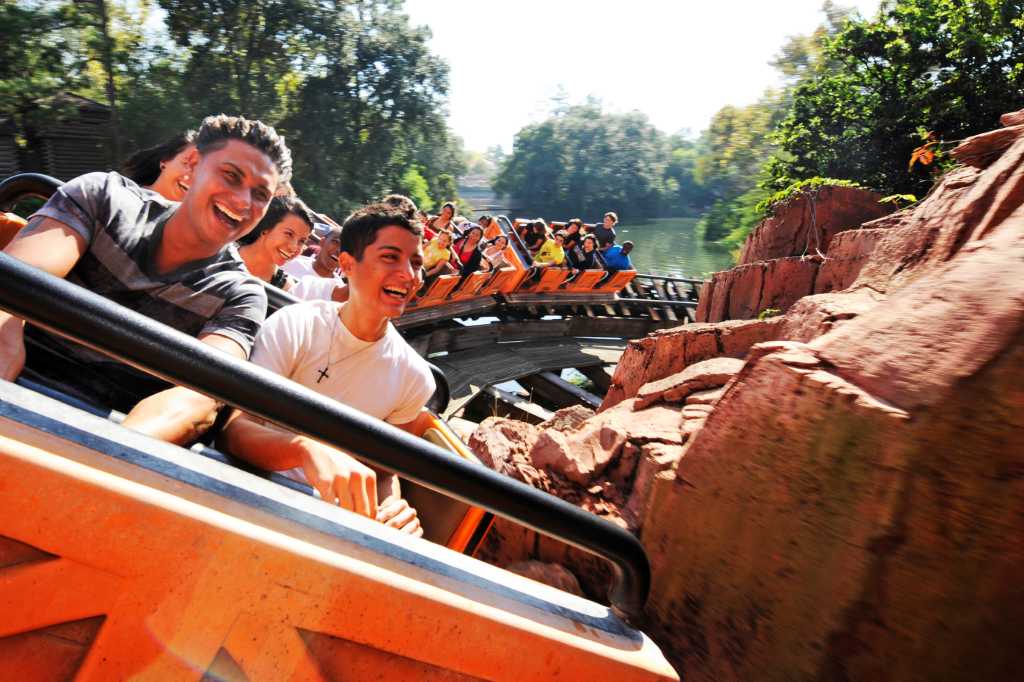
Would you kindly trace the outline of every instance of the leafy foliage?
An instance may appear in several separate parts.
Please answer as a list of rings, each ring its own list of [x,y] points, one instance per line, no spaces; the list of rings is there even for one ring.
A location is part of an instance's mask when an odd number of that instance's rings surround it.
[[[756,205],[755,210],[763,217],[767,217],[774,212],[775,207],[785,204],[794,197],[814,192],[825,186],[852,187],[862,187],[859,183],[853,181],[833,178],[815,177],[799,181],[767,197]]]
[[[872,20],[854,19],[824,44],[824,58],[795,89],[792,107],[779,128],[776,138],[783,153],[769,164],[769,187],[779,190],[797,180],[816,175],[851,178],[888,193],[924,193],[934,180],[929,168],[919,165],[906,166],[919,144],[919,130],[933,130],[936,139],[953,140],[997,127],[999,114],[1020,108],[1024,82],[1024,8],[1022,0],[902,0],[884,3],[878,17]]]
[[[222,111],[258,118],[277,127],[287,137],[296,161],[294,187],[316,208],[339,216],[354,206],[394,191],[407,191],[428,201],[457,199],[454,179],[465,169],[461,141],[449,133],[446,122],[447,66],[427,49],[428,29],[410,26],[397,0],[155,0],[165,13],[165,26],[155,34],[144,29],[153,0],[27,0],[0,4],[0,117],[13,117],[20,130],[32,111],[42,123],[53,118],[46,108],[56,93],[69,90],[106,103],[113,91],[120,116],[117,127],[125,156],[138,148],[161,142],[184,128],[195,128],[204,116]],[[96,18],[108,17],[107,26]]]
[[[82,32],[87,24],[72,4],[52,6],[48,3],[38,2],[5,3],[0,3],[0,115],[11,118],[20,129],[32,128],[53,115],[53,99],[59,92],[88,85],[88,57],[82,41]]]
[[[595,101],[568,107],[545,121],[525,127],[516,136],[512,155],[505,160],[494,182],[495,192],[512,196],[528,211],[551,216],[587,216],[592,219],[609,210],[636,217],[649,217],[661,214],[666,197],[666,172],[669,160],[668,139],[640,113],[606,114]]]

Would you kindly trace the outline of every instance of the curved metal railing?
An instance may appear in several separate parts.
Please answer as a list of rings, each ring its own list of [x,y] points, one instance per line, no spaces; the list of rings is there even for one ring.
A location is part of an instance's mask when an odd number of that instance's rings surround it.
[[[337,446],[368,461],[435,490],[487,510],[608,560],[613,565],[614,581],[608,597],[613,607],[626,617],[640,614],[650,587],[650,563],[639,540],[625,530],[553,496],[475,464],[451,458],[443,449],[257,366],[222,353],[208,345],[66,281],[39,270],[5,254],[0,254],[0,307],[42,327],[138,367],[172,383],[186,386],[286,428]],[[0,205],[11,187],[0,182]]]

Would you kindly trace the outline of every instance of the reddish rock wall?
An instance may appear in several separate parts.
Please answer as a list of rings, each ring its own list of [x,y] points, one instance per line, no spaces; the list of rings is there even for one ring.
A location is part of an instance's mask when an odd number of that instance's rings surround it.
[[[719,356],[742,358],[754,344],[775,339],[782,321],[779,317],[765,320],[734,321],[717,324],[695,324],[654,332],[643,339],[631,341],[617,366],[612,378],[612,382],[600,409],[605,410],[636,394],[638,389],[645,384],[669,376],[696,362]]]
[[[757,225],[743,244],[739,261],[741,265],[790,256],[823,255],[828,251],[831,240],[839,232],[859,227],[863,223],[883,216],[891,210],[879,203],[880,195],[867,190],[848,187],[826,186],[817,190],[797,195],[785,203],[775,206],[772,215]]]
[[[877,193],[855,188],[826,187],[812,193],[797,195],[786,203],[776,207],[773,215],[759,224],[745,242],[738,266],[730,270],[716,273],[704,284],[695,316],[697,322],[707,322],[755,318],[767,310],[784,312],[799,299],[807,295],[844,289],[854,282],[879,237],[876,233],[858,237],[847,237],[864,222],[884,216],[889,210],[879,202]]]
[[[714,279],[706,285],[705,314],[753,310],[748,300],[733,301],[732,288],[783,301],[799,290],[815,293],[790,302],[784,316],[668,329],[631,343],[623,356],[600,414],[583,421],[563,420],[576,434],[538,436],[511,471],[639,533],[652,561],[654,580],[644,625],[687,680],[990,680],[1015,679],[1024,667],[1024,422],[1024,131],[1022,127],[965,141],[958,151],[967,165],[952,171],[920,205],[833,237],[824,263],[789,258],[743,266],[733,280]],[[608,578],[606,566],[524,531],[500,526],[487,551],[499,559],[552,561],[571,567],[590,596],[600,596]],[[597,438],[605,449],[571,445],[611,428],[622,434]],[[815,276],[801,280],[801,264],[815,263]],[[1024,123],[1024,110],[1007,118],[1014,127]]]

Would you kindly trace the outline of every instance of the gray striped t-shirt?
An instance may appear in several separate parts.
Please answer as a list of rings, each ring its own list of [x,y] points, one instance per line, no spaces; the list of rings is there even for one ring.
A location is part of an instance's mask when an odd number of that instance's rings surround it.
[[[193,337],[214,333],[234,340],[248,353],[266,313],[267,300],[263,285],[248,273],[233,243],[211,258],[193,262],[168,273],[156,273],[155,258],[165,225],[179,205],[137,185],[116,172],[81,175],[63,185],[33,217],[45,216],[63,223],[81,235],[88,244],[86,251],[68,275],[68,280]],[[56,337],[49,340],[63,348],[72,359],[85,364],[110,363],[109,357]]]

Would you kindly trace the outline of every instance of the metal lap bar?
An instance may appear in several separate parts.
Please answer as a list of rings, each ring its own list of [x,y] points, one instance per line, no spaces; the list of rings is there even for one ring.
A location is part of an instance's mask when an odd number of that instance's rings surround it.
[[[451,458],[448,453],[432,444],[248,362],[239,360],[210,346],[75,285],[27,265],[0,252],[0,306],[17,316],[179,385],[184,385],[285,428],[335,445],[374,464],[471,505],[475,505],[611,561],[614,577],[608,600],[623,616],[640,615],[650,587],[650,566],[642,545],[628,532],[562,500],[476,464]]]
[[[517,220],[515,225],[505,216],[503,215],[498,217],[498,221],[504,232],[509,239],[510,244],[514,249],[519,260],[523,266],[527,268],[532,265],[532,258],[529,253],[529,249],[520,237],[516,228],[519,223]]]

